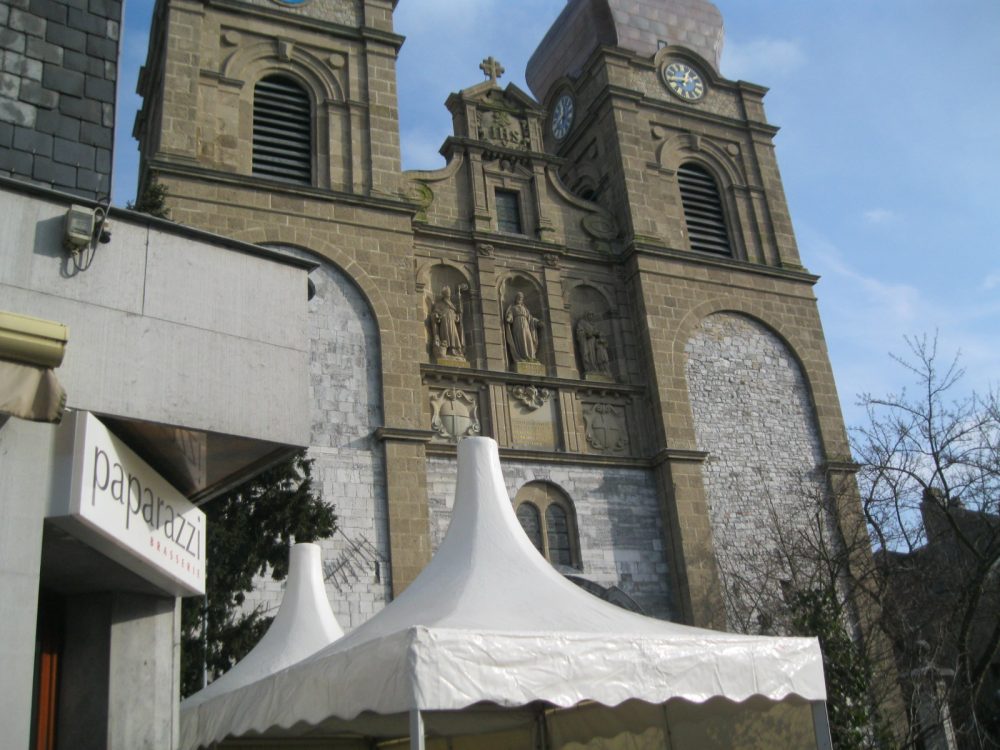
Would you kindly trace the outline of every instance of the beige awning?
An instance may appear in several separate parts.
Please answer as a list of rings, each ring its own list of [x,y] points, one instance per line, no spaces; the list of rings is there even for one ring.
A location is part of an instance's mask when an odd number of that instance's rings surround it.
[[[66,401],[66,393],[52,369],[62,363],[69,330],[62,324],[7,312],[0,311],[0,415],[9,415],[33,421],[57,422],[61,419]]]
[[[43,422],[58,422],[62,417],[67,395],[51,368],[0,360],[0,414],[6,414],[29,420]]]

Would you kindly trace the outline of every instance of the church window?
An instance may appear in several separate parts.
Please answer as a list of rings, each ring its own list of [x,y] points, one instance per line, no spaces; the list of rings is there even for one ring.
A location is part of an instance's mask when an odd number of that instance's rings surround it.
[[[572,550],[570,540],[568,517],[565,509],[560,504],[550,504],[546,510],[545,521],[549,558],[553,564],[569,566],[573,564]]]
[[[579,542],[572,503],[559,488],[544,482],[530,482],[520,490],[515,500],[516,516],[522,528],[535,548],[556,567],[580,568]]]
[[[518,521],[535,548],[544,555],[544,546],[542,536],[542,530],[541,517],[537,507],[532,503],[528,502],[524,502],[517,509],[516,514]]]
[[[505,190],[496,190],[495,198],[498,228],[500,232],[518,234],[523,234],[519,198],[518,192]]]
[[[683,208],[691,249],[718,254],[731,255],[731,249],[721,197],[715,180],[710,173],[698,164],[688,163],[680,166],[677,173]]]
[[[271,75],[260,80],[254,88],[253,119],[253,148],[252,171],[256,175],[298,183],[312,184],[312,126],[311,105],[308,93],[295,80],[283,75]]]

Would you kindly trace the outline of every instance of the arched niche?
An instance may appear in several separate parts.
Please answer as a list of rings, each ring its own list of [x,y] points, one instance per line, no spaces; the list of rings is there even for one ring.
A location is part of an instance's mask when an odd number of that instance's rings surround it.
[[[423,288],[424,326],[428,356],[431,362],[460,366],[464,366],[470,361],[474,361],[475,342],[471,293],[471,286],[465,273],[457,267],[444,263],[439,263],[421,270],[420,274]]]
[[[595,287],[587,284],[578,284],[571,289],[568,297],[576,363],[582,379],[607,382],[616,380],[616,336],[613,329],[611,304],[604,294]]]
[[[500,313],[507,361],[511,369],[524,374],[545,375],[551,362],[551,328],[548,322],[547,310],[541,286],[537,281],[523,274],[514,274],[503,280],[499,288]]]

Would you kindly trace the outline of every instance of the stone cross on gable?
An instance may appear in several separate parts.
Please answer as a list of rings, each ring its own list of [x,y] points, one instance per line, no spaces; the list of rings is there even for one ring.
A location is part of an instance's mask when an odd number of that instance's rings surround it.
[[[488,78],[494,83],[496,83],[498,78],[501,77],[505,70],[491,55],[481,63],[479,67]]]

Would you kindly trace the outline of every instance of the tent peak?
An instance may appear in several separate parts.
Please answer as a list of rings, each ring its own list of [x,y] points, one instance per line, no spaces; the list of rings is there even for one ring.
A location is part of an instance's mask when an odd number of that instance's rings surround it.
[[[186,699],[180,707],[183,713],[206,701],[244,686],[275,673],[310,656],[343,636],[343,632],[332,611],[327,597],[323,578],[320,546],[313,543],[296,543],[290,549],[289,570],[284,593],[279,610],[267,632],[254,648],[228,672],[197,693]]]

